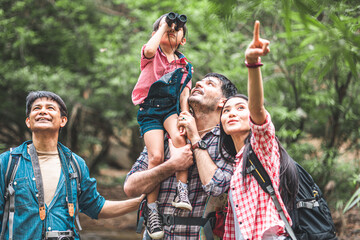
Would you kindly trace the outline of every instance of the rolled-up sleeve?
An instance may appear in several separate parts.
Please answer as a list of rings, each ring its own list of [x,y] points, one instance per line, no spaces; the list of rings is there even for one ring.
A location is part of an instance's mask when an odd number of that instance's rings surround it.
[[[136,161],[133,165],[131,169],[127,175],[125,181],[125,183],[129,176],[136,172],[143,171],[148,169],[148,153],[146,147],[144,147],[144,148],[140,155]]]
[[[211,154],[216,154],[216,158],[215,158],[214,162],[218,167],[209,183],[203,186],[204,191],[209,195],[216,196],[218,196],[227,191],[229,187],[232,174],[233,174],[233,168],[231,163],[222,158],[218,149],[217,141],[215,142],[216,146],[210,146],[208,149],[210,156],[214,156]],[[227,155],[229,158],[231,157]]]

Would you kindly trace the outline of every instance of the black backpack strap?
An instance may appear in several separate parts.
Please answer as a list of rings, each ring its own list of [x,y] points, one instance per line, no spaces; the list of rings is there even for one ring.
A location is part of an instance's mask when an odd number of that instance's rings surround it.
[[[166,214],[162,214],[164,224],[169,226],[174,225],[198,226],[200,226],[204,228],[204,232],[205,234],[206,240],[214,240],[214,238],[211,225],[211,219],[209,218],[195,217],[182,217]]]
[[[248,174],[252,174],[262,189],[271,196],[273,202],[281,218],[285,224],[285,228],[288,233],[293,240],[297,239],[292,228],[291,227],[286,217],[278,199],[275,193],[270,177],[263,166],[253,150],[251,146],[251,144],[249,144],[249,149],[248,160],[246,168],[246,173]]]
[[[72,157],[70,161],[70,164],[74,171],[74,173],[70,174],[70,178],[74,178],[76,179],[77,189],[76,208],[75,215],[75,219],[77,226],[78,230],[81,231],[82,229],[79,218],[79,196],[81,193],[81,178],[82,180],[81,170],[79,165],[78,162],[73,154],[72,153]]]
[[[6,173],[5,176],[5,192],[4,196],[5,202],[4,212],[2,222],[2,227],[1,231],[0,240],[3,240],[5,235],[6,225],[7,227],[7,221],[9,221],[9,240],[13,239],[13,224],[15,208],[15,191],[13,187],[13,183],[17,170],[19,162],[20,156],[13,158],[11,154],[12,149],[10,149],[10,153],[9,160]],[[10,174],[10,179],[9,177]]]

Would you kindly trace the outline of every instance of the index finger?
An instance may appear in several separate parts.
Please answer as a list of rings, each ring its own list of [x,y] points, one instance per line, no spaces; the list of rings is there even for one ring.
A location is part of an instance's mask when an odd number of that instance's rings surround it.
[[[260,23],[257,19],[255,22],[254,29],[253,38],[254,42],[258,42],[260,38],[259,33]]]

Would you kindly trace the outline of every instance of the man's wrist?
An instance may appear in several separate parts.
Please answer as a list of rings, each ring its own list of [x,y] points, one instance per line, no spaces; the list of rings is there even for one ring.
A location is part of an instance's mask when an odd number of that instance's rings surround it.
[[[208,147],[206,143],[201,139],[202,140],[200,140],[196,142],[192,145],[192,150],[199,149],[203,150],[207,150],[207,146]]]

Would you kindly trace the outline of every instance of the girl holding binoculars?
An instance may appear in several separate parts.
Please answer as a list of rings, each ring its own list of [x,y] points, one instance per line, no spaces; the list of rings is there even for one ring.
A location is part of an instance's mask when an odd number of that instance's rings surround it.
[[[139,105],[137,117],[140,128],[148,153],[149,169],[153,168],[161,164],[164,160],[164,133],[167,132],[171,140],[168,142],[176,147],[181,147],[186,145],[185,130],[177,128],[177,119],[180,111],[189,111],[188,100],[191,87],[192,70],[192,66],[183,54],[178,51],[178,48],[186,43],[186,16],[171,12],[163,15],[155,21],[151,38],[142,48],[140,65],[141,71],[138,81],[132,93],[132,100],[135,105]],[[159,239],[163,237],[164,233],[161,219],[158,212],[157,205],[157,201],[160,185],[154,191],[147,195],[148,215],[146,226],[147,231],[150,237],[154,239]],[[187,181],[188,170],[176,173],[177,183],[177,194],[172,204],[175,207],[191,211],[192,207],[188,195]]]

